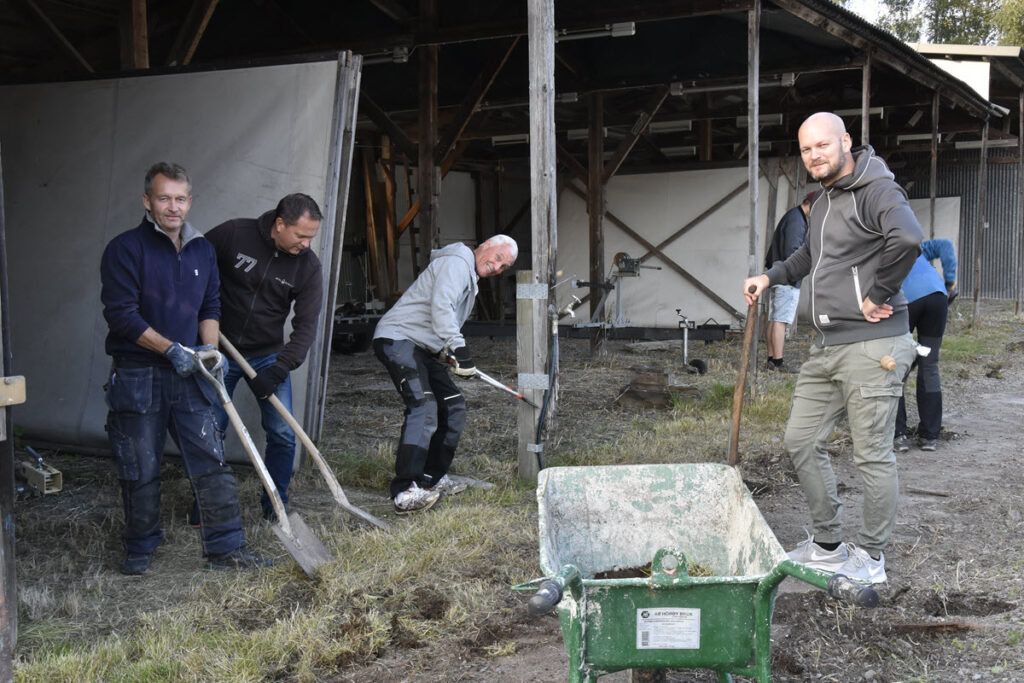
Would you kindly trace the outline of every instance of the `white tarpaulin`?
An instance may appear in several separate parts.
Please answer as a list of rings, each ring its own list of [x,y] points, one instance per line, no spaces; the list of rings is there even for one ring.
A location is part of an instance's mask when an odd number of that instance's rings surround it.
[[[0,144],[3,148],[14,364],[17,372],[27,377],[28,401],[16,414],[16,422],[32,437],[52,443],[106,448],[104,386],[111,364],[103,349],[107,326],[101,315],[99,265],[102,249],[112,237],[139,224],[144,212],[141,201],[144,173],[157,160],[183,164],[192,178],[194,199],[189,221],[203,232],[233,217],[252,217],[272,208],[284,194],[305,192],[324,205],[338,62],[327,62],[83,82],[0,87]],[[244,386],[235,393],[243,416],[254,434],[259,433],[255,403]],[[293,373],[296,415],[301,420],[308,364]]]

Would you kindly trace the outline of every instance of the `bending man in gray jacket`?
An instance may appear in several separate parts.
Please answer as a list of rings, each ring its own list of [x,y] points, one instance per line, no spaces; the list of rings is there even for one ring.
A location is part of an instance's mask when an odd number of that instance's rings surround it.
[[[789,554],[791,559],[821,570],[835,572],[869,584],[886,581],[883,553],[895,525],[898,483],[892,437],[902,382],[915,355],[915,344],[908,330],[907,303],[900,286],[921,251],[922,231],[892,173],[868,145],[854,149],[841,119],[830,113],[816,113],[801,125],[797,136],[805,168],[823,189],[811,207],[807,242],[784,262],[777,262],[764,274],[745,280],[743,287],[749,305],[768,286],[803,278],[810,295],[812,322],[818,334],[798,377],[784,442],[809,505],[814,533]],[[857,544],[842,544],[841,507],[830,459],[821,442],[832,431],[844,408],[848,416],[855,461],[863,482],[862,525]]]
[[[378,323],[374,335],[373,350],[387,370],[405,405],[405,418],[396,455],[395,475],[389,488],[396,512],[402,514],[429,509],[444,494],[458,493],[466,488],[446,477],[467,419],[465,399],[448,375],[449,357],[454,372],[461,377],[474,377],[476,370],[461,330],[474,306],[479,277],[497,276],[513,264],[518,254],[517,242],[505,235],[495,235],[473,250],[460,242],[432,251],[429,265]]]

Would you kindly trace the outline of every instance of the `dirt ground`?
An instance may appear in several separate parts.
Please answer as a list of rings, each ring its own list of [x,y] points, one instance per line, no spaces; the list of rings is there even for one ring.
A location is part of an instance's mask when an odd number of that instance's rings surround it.
[[[789,578],[780,586],[772,626],[772,668],[774,681],[1024,681],[1024,498],[1024,460],[1018,427],[1024,406],[1024,325],[1016,326],[1004,351],[996,357],[980,357],[944,375],[944,429],[936,453],[914,448],[899,456],[901,497],[897,527],[885,557],[889,581],[880,588],[881,605],[872,611],[843,606],[805,584]],[[522,619],[506,625],[516,643],[516,654],[505,657],[472,657],[461,651],[428,657],[406,652],[391,652],[370,666],[341,674],[340,681],[565,681],[569,664],[554,615],[537,620]],[[685,377],[679,351],[630,354],[624,341],[611,343],[612,360],[604,365],[590,363],[586,342],[563,342],[560,425],[549,438],[548,450],[554,451],[564,430],[607,434],[636,423],[637,415],[611,405],[608,398],[625,385],[637,365],[666,365]],[[761,511],[784,547],[790,548],[803,539],[809,520],[795,474],[781,449],[782,423],[767,452],[744,454],[743,474]],[[859,525],[862,485],[851,458],[848,438],[839,437],[830,449],[845,510],[844,525],[850,541]],[[481,435],[473,425],[502,423],[500,400],[495,414],[494,396],[476,384],[466,394],[477,413],[466,434],[463,449],[479,447]],[[691,357],[711,353],[709,374],[729,382],[734,378],[737,341],[691,347]],[[502,370],[505,378],[514,377],[510,364],[502,360],[510,341],[495,341],[477,361],[482,367]],[[787,357],[805,358],[809,340],[805,328],[789,342]],[[668,681],[716,681],[712,672],[668,671]],[[604,676],[601,681],[629,681],[628,671]],[[911,396],[908,424],[916,426],[916,410]],[[640,419],[659,419],[657,411]],[[354,370],[364,361],[353,357]]]
[[[1018,428],[1024,406],[1024,324],[1015,322],[1004,350],[944,374],[944,434],[936,453],[913,449],[900,456],[900,507],[897,529],[885,556],[889,582],[880,588],[881,604],[872,611],[839,605],[821,592],[788,578],[780,589],[773,618],[773,681],[1024,681],[1024,498],[1024,465]],[[19,502],[19,523],[35,535],[19,539],[19,569],[23,642],[36,649],[45,635],[34,632],[32,619],[56,610],[72,611],[90,638],[129,622],[138,611],[173,601],[210,575],[196,577],[195,534],[181,522],[188,504],[188,484],[172,466],[165,476],[168,538],[151,575],[125,583],[116,575],[121,504],[108,462],[52,454],[53,461],[65,472],[66,492]],[[616,406],[612,401],[639,365],[664,366],[704,388],[734,381],[738,340],[691,346],[691,356],[707,358],[708,376],[686,376],[679,348],[631,352],[625,342],[610,342],[610,358],[591,361],[587,341],[563,341],[560,406],[557,421],[544,446],[549,456],[608,440],[669,417],[668,410],[637,411]],[[527,618],[524,594],[508,594],[509,611],[491,625],[491,642],[514,642],[514,653],[496,656],[468,638],[410,650],[396,643],[375,660],[338,671],[330,680],[424,683],[438,681],[554,681],[567,679],[568,663],[556,617]],[[390,453],[401,424],[401,405],[384,371],[370,353],[333,356],[323,452],[343,447],[351,453]],[[454,472],[491,481],[515,473],[515,412],[507,396],[475,381],[464,386],[471,413]],[[742,473],[761,511],[786,549],[803,539],[808,520],[802,495],[781,445],[782,423],[773,433],[757,435],[768,445],[744,454]],[[859,522],[862,486],[851,460],[848,439],[838,438],[831,449],[845,511],[845,527],[851,540]],[[515,341],[473,339],[476,362],[493,376],[514,384]],[[352,502],[382,517],[391,510],[382,490],[352,488],[338,472]],[[293,494],[293,504],[306,516],[330,505],[322,485],[306,496]],[[270,532],[247,512],[247,533],[255,544],[274,546]],[[241,476],[243,506],[252,511],[259,488],[254,476]],[[670,671],[668,681],[715,681],[711,672]],[[796,359],[807,354],[806,329],[790,340],[787,355]],[[720,434],[720,443],[707,447],[705,460],[724,459],[727,434]],[[70,534],[84,521],[97,531],[88,545]],[[787,378],[758,378],[758,391],[773,391]],[[605,676],[602,681],[627,681],[627,671]],[[53,544],[68,549],[54,566]],[[309,474],[299,473],[295,487],[310,482]],[[910,425],[917,424],[911,401]]]

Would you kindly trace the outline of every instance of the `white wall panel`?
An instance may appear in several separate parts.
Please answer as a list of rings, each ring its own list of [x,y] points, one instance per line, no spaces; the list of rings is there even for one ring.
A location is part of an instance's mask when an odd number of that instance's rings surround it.
[[[0,87],[0,101],[18,104],[0,109],[0,141],[4,155],[14,360],[17,373],[26,375],[29,400],[18,412],[16,420],[30,436],[54,442],[104,448],[107,443],[103,427],[106,411],[102,390],[110,365],[102,345],[106,332],[99,297],[99,259],[105,244],[114,236],[137,225],[144,214],[141,199],[145,170],[160,159],[183,164],[193,180],[194,203],[188,220],[203,232],[228,218],[256,215],[274,207],[282,195],[298,191],[312,195],[323,207],[337,63],[329,62],[88,82]],[[248,426],[257,434],[258,413],[248,391],[240,389],[236,398]],[[307,366],[292,374],[300,422]]]

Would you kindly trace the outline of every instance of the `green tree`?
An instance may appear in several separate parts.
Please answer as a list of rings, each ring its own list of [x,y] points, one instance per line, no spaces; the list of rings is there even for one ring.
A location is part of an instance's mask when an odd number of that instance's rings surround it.
[[[919,42],[922,29],[922,17],[920,13],[915,11],[915,0],[884,0],[883,2],[886,12],[880,15],[878,21],[879,27],[890,32],[902,40],[909,42]]]
[[[1001,0],[924,0],[924,14],[927,24],[926,34],[930,42],[935,43],[985,45],[994,43],[997,37],[997,29],[995,23],[995,16]]]
[[[1024,0],[1003,0],[1002,6],[995,12],[995,23],[998,33],[998,43],[1001,45],[1020,46],[1024,45]]]

